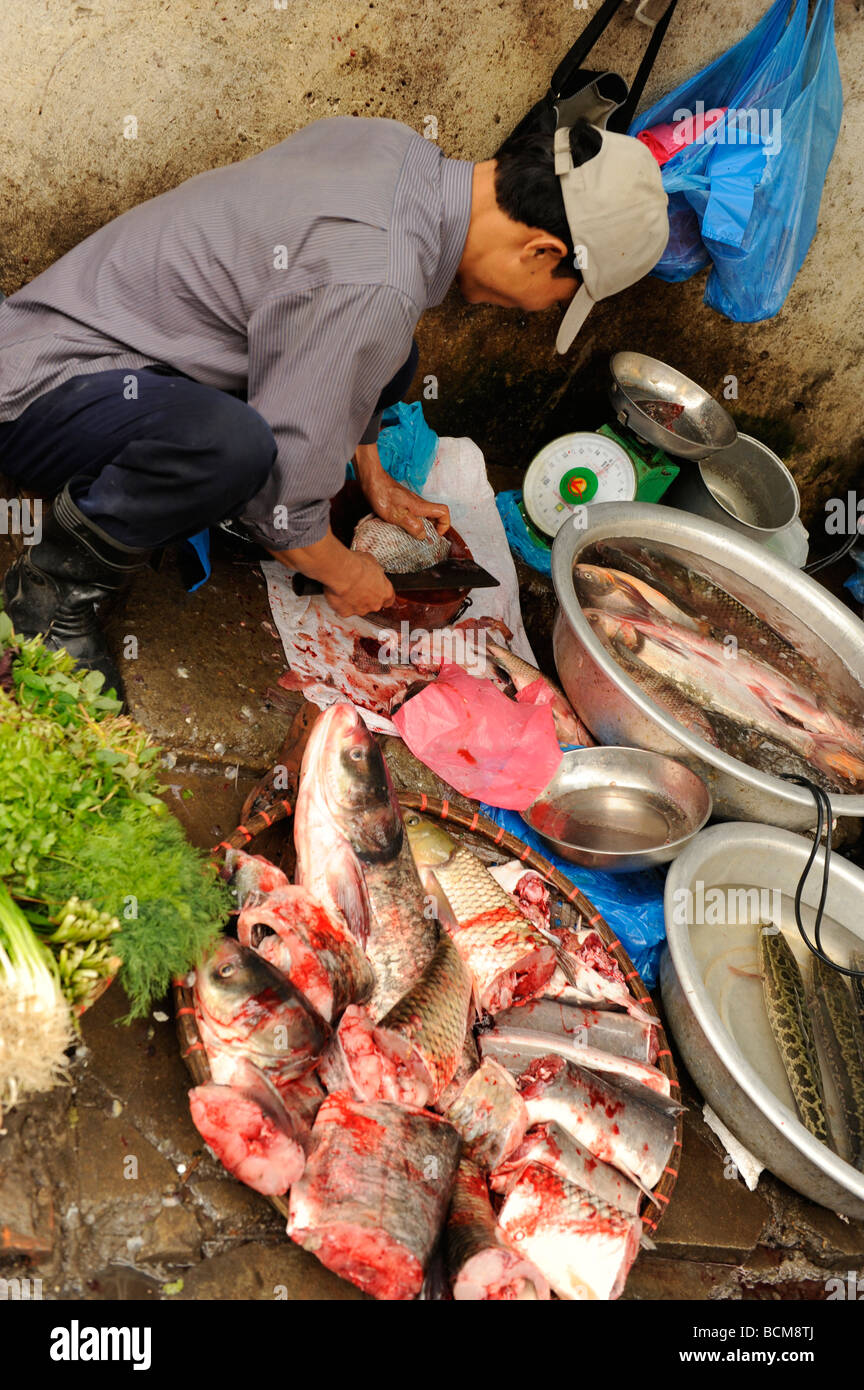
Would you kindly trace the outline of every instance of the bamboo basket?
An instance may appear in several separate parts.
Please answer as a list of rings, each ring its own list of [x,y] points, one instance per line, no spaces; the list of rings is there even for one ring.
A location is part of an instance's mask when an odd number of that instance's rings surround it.
[[[669,1079],[673,1096],[680,1097],[680,1085],[667,1038],[652,1000],[623,946],[585,895],[538,852],[478,812],[468,813],[445,801],[422,794],[402,792],[398,796],[403,811],[413,811],[445,821],[461,832],[459,837],[487,863],[506,857],[517,859],[546,879],[551,889],[550,902],[552,926],[575,929],[578,924],[595,929],[618,964],[635,998],[654,1019],[658,1030],[657,1065]],[[287,801],[277,801],[242,824],[212,851],[219,860],[230,847],[266,856],[291,876],[294,865],[293,835],[287,833],[294,809]],[[174,981],[175,1018],[181,1053],[196,1086],[210,1081],[210,1068],[196,1024],[191,989],[184,979]],[[682,1140],[683,1115],[678,1116],[672,1157],[653,1193],[655,1204],[647,1203],[641,1217],[646,1233],[653,1234],[667,1208],[677,1179]],[[287,1220],[288,1197],[274,1196],[267,1199]]]

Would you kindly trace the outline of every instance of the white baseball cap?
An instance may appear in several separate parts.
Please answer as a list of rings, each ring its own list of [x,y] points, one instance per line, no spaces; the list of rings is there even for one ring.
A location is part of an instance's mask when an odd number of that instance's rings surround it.
[[[554,139],[555,171],[559,176],[566,215],[576,251],[576,264],[583,279],[560,324],[555,344],[559,353],[567,352],[595,302],[625,289],[646,275],[659,262],[669,237],[667,199],[657,161],[645,145],[633,137],[594,127],[603,142],[597,152],[579,165],[574,166],[570,150],[570,127],[558,127]]]

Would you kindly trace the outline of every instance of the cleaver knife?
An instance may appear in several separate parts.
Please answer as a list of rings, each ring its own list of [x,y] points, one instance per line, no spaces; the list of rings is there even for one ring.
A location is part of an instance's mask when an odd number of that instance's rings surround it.
[[[500,582],[484,568],[471,562],[452,559],[420,570],[403,573],[387,572],[387,576],[397,593],[420,591],[438,592],[465,589],[498,587]],[[323,586],[320,581],[310,579],[297,572],[292,581],[295,594],[304,596],[322,592]]]

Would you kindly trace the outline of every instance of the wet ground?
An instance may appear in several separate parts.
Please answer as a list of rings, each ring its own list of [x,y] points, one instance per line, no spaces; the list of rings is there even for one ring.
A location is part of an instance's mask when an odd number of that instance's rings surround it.
[[[0,1141],[0,1278],[40,1279],[44,1298],[353,1299],[362,1296],[287,1241],[282,1221],[266,1200],[232,1180],[207,1152],[187,1113],[189,1078],[179,1054],[169,999],[146,1020],[120,1026],[126,1003],[115,985],[85,1017],[73,1071],[74,1085],[7,1113]],[[116,651],[134,636],[137,655],[125,665],[130,709],[164,747],[166,797],[196,843],[209,848],[234,828],[244,796],[274,759],[291,723],[291,701],[267,697],[283,668],[281,649],[271,624],[264,583],[258,569],[228,551],[216,556],[213,579],[195,594],[184,593],[172,562],[138,580],[127,602],[110,620]],[[826,1281],[853,1271],[864,1278],[864,1223],[849,1222],[803,1200],[768,1175],[753,1194],[728,1171],[719,1143],[702,1122],[700,1103],[684,1086],[688,1109],[679,1182],[651,1249],[639,1255],[624,1296],[629,1299],[826,1299]],[[543,582],[533,575],[525,596],[526,625],[541,662],[547,655],[550,596]],[[395,768],[397,783],[434,790],[434,780],[400,746]],[[0,572],[7,563],[0,543]]]

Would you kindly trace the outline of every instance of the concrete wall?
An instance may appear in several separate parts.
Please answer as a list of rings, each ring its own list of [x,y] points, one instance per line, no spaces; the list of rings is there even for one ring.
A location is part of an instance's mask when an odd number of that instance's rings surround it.
[[[590,12],[559,0],[313,0],[168,0],[5,0],[0,21],[6,109],[0,133],[0,285],[8,294],[109,218],[201,170],[249,156],[313,119],[332,113],[393,116],[423,130],[423,117],[436,116],[441,147],[450,155],[487,158],[540,92]],[[837,0],[837,40],[846,95],[846,116],[822,205],[819,235],[781,315],[761,325],[735,325],[701,305],[703,276],[681,287],[650,280],[595,312],[570,355],[561,360],[552,346],[558,311],[530,319],[520,313],[463,305],[456,292],[423,322],[421,369],[439,377],[439,397],[427,409],[440,432],[473,434],[493,464],[520,470],[542,443],[564,429],[597,427],[606,414],[601,388],[607,354],[621,345],[655,353],[718,392],[729,372],[739,379],[738,422],[782,451],[799,478],[810,512],[854,475],[862,460],[861,250],[864,125],[864,20],[854,0]],[[768,0],[681,0],[645,99],[651,101],[736,41],[762,15]],[[597,55],[631,75],[648,31],[619,17]],[[137,139],[124,138],[131,115],[137,120]]]

